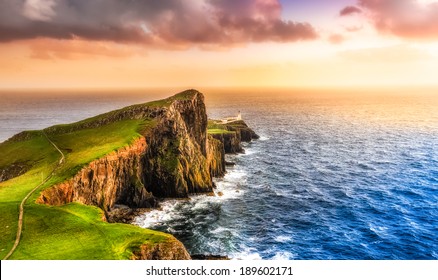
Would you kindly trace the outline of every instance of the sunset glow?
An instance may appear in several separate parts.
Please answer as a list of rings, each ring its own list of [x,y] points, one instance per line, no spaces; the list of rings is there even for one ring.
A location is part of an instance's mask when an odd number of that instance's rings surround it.
[[[436,85],[438,68],[438,2],[429,0],[384,0],[288,1],[268,0],[246,1],[160,1],[159,5],[147,0],[122,4],[118,1],[107,1],[100,5],[93,1],[74,1],[76,5],[68,5],[66,0],[37,0],[17,1],[8,0],[0,2],[0,88],[69,87],[77,88],[96,87],[157,87],[167,86],[190,87],[215,86],[238,87],[320,87]]]

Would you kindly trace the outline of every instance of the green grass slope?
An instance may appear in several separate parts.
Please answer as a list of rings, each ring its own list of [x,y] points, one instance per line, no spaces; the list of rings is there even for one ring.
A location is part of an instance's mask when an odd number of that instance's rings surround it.
[[[226,126],[220,123],[220,121],[216,120],[208,120],[207,133],[212,135],[217,134],[235,134],[235,132],[233,131],[228,130]]]
[[[65,161],[50,180],[31,196],[24,208],[23,232],[20,243],[10,259],[125,259],[130,257],[133,249],[144,243],[151,244],[168,240],[170,235],[125,224],[110,224],[102,220],[103,213],[100,208],[73,203],[59,207],[38,204],[34,203],[42,190],[70,178],[90,162],[128,145],[157,124],[154,119],[124,119],[87,129],[87,123],[99,121],[124,110],[129,110],[132,106],[69,125],[60,125],[47,129],[47,136],[65,153]],[[22,175],[0,183],[0,258],[3,259],[12,247],[16,236],[19,205],[22,199],[46,177],[47,177],[56,166],[60,158],[60,154],[49,142],[41,131],[32,131],[0,144],[0,169],[18,163],[27,165],[27,171]],[[184,99],[191,95],[184,93],[168,99],[135,106],[168,106],[173,99]]]

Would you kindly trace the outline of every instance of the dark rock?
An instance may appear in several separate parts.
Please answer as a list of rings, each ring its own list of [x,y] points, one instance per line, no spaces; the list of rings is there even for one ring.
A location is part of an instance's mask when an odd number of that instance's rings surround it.
[[[242,120],[233,121],[225,124],[218,124],[221,126],[229,133],[222,133],[212,134],[211,136],[216,139],[223,143],[225,153],[232,153],[230,154],[239,153],[245,152],[241,145],[241,142],[250,142],[254,139],[258,139],[259,137],[252,129],[248,127],[246,123]]]
[[[166,242],[162,242],[153,244],[150,243],[141,245],[139,249],[134,251],[133,254],[132,259],[137,260],[190,260],[191,257],[185,248],[183,244],[174,237],[170,237]]]
[[[31,167],[24,163],[15,163],[10,165],[3,168],[0,168],[0,182],[2,182],[19,176],[27,172],[30,168]]]
[[[148,208],[131,208],[125,205],[124,204],[121,208],[117,205],[115,205],[115,206],[105,213],[106,219],[108,222],[113,223],[129,223],[129,224],[133,222],[135,218],[143,213],[148,211]]]
[[[208,165],[210,169],[210,173],[212,177],[220,177],[224,175],[225,173],[225,168],[226,164],[225,157],[225,152],[223,142],[214,138],[213,136],[209,135],[208,134],[207,151],[207,157]]]
[[[216,255],[210,255],[198,254],[194,254],[196,255],[191,255],[192,260],[230,260],[230,258],[226,256]]]
[[[218,140],[222,143],[223,143],[225,153],[231,153],[231,154],[235,153],[239,153],[243,152],[243,147],[242,149],[241,143],[240,134],[234,132],[232,133],[216,134],[212,134],[212,137]]]
[[[259,139],[259,136],[250,128],[248,126],[243,120],[238,120],[226,124],[225,127],[226,125],[227,130],[231,131],[235,131],[236,133],[240,135],[240,140],[244,142],[250,142],[254,139]]]

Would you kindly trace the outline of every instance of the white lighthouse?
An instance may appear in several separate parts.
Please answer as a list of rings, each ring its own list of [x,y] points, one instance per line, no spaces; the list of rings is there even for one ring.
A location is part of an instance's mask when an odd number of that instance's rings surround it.
[[[239,110],[238,113],[236,120],[242,120],[241,112]]]

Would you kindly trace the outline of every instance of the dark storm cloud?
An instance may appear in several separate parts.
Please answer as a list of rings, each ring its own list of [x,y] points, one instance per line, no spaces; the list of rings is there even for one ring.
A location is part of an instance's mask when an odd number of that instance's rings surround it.
[[[347,6],[340,11],[339,15],[342,16],[347,16],[349,15],[362,13],[362,10],[355,6]]]
[[[44,38],[67,39],[78,37],[89,40],[100,40],[167,45],[224,45],[251,42],[273,41],[286,42],[313,39],[318,36],[310,24],[288,21],[281,19],[281,7],[278,0],[233,1],[229,0],[210,0],[196,1],[162,0],[158,1],[150,0],[93,0],[0,0],[0,41],[6,42],[23,39]]]

